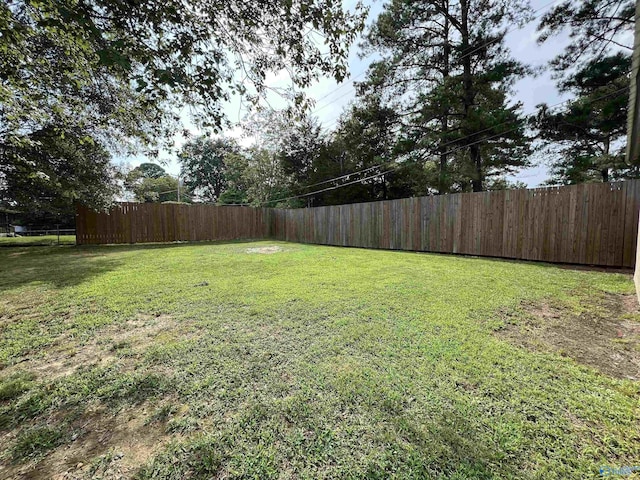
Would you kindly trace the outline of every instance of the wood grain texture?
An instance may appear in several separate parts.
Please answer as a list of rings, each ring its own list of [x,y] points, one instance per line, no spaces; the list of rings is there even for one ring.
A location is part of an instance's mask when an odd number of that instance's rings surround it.
[[[120,203],[107,212],[95,212],[82,206],[77,207],[76,227],[78,244],[144,243],[151,242],[202,241],[269,238],[304,243],[371,248],[448,253],[565,263],[621,267],[635,267],[640,205],[640,179],[623,182],[589,184],[520,190],[456,194],[303,209],[271,209],[230,206]]]
[[[600,183],[519,190],[457,194],[294,210],[272,209],[269,214],[273,225],[268,228],[271,238],[304,243],[416,251],[451,253],[552,262],[632,268],[635,264],[640,204],[640,179],[624,182]]]
[[[96,244],[148,243],[186,241],[209,241],[265,238],[269,237],[266,209],[232,206],[188,205],[141,203],[119,203],[107,212],[97,212],[78,204],[76,215],[76,241],[77,245]],[[276,237],[281,232],[274,232]]]

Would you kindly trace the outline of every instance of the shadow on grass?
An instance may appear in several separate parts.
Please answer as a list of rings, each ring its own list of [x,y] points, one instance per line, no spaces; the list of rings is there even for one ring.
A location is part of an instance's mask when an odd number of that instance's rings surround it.
[[[190,247],[208,246],[225,245],[242,244],[273,241],[279,243],[293,243],[272,239],[239,239],[235,240],[202,241],[186,242],[152,243],[118,244],[94,245],[77,245],[76,250],[80,252],[84,251],[91,252],[95,251],[108,252],[124,252],[140,250],[167,249]]]
[[[73,247],[26,247],[22,249],[13,248],[0,250],[0,269],[2,273],[0,277],[0,292],[21,287],[30,284],[48,284],[56,288],[61,288],[78,285],[91,278],[112,270],[122,265],[122,260],[96,252],[78,255]]]
[[[31,284],[48,284],[56,288],[61,288],[78,285],[92,278],[121,267],[126,263],[126,259],[118,256],[119,253],[126,253],[140,251],[176,249],[191,247],[254,243],[263,240],[234,240],[230,241],[177,243],[109,245],[34,247],[30,246],[0,249],[0,292]]]

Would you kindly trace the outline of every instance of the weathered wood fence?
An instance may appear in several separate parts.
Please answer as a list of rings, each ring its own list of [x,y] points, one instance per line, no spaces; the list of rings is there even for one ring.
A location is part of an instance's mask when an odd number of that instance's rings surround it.
[[[586,184],[572,186],[433,196],[387,201],[301,209],[256,209],[245,207],[221,207],[198,205],[122,204],[108,213],[97,213],[78,207],[77,240],[78,244],[95,243],[121,243],[220,240],[251,238],[267,238],[315,244],[463,254],[567,263],[623,267],[634,267],[640,205],[640,179],[625,182]]]
[[[634,267],[640,205],[640,180],[615,183],[582,184],[573,186],[444,195],[306,209],[270,210],[270,238],[296,242],[359,247],[463,254],[555,262],[624,267]]]
[[[265,215],[266,209],[232,206],[190,205],[176,204],[139,203],[120,203],[107,212],[96,212],[82,206],[77,206],[76,225],[76,244],[107,244],[186,241],[207,241],[264,238],[267,234]]]

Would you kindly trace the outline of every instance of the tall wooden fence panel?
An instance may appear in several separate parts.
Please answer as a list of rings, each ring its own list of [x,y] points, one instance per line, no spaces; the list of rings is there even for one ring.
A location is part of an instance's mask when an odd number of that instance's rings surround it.
[[[107,244],[186,241],[208,241],[259,238],[265,238],[267,231],[265,209],[234,206],[191,205],[177,204],[130,203],[120,203],[107,212],[97,212],[82,206],[77,206],[76,227],[76,244]]]
[[[446,195],[305,209],[273,209],[269,211],[269,237],[277,239],[306,243],[360,247],[463,254],[566,263],[623,267],[634,267],[640,203],[640,179],[625,182],[584,184],[571,186]]]

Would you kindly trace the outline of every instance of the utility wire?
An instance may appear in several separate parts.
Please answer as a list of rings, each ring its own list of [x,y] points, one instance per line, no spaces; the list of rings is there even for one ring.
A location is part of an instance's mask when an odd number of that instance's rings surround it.
[[[382,172],[363,178],[338,185],[336,185],[312,192],[298,195],[275,199],[271,199],[258,205],[263,205],[266,203],[278,202],[305,197],[317,194],[373,179],[394,171],[394,169],[389,169]],[[467,143],[456,148],[443,153],[440,155],[450,155],[473,145],[479,144],[515,131],[523,125],[517,125],[516,127],[496,134],[489,137],[483,138],[470,143]],[[593,102],[605,99],[612,96],[621,96],[620,93],[629,89],[626,86],[615,91],[591,101]],[[332,181],[369,170],[387,165],[394,162],[386,162],[364,170],[325,181],[324,183]],[[458,142],[478,134],[474,133],[458,140]],[[569,99],[557,105],[568,102],[575,99]],[[402,168],[406,163],[404,165],[400,164],[398,168]],[[522,119],[519,123],[527,120]],[[437,152],[432,150],[431,153]]]
[[[377,168],[386,166],[394,162],[384,162],[368,168],[354,171],[354,172],[303,187],[308,188],[338,180],[372,170]],[[458,144],[464,140],[477,135],[491,131],[500,126],[513,123],[512,120],[509,120],[460,138],[437,146],[437,149],[455,144]],[[466,144],[451,151],[440,153],[440,155],[447,155],[454,153],[471,145],[500,136],[506,133],[510,133],[521,127],[519,124],[518,126],[510,130],[498,134],[488,138],[481,139],[477,142],[470,144]],[[628,89],[624,87],[604,96],[591,100],[594,102],[607,98],[608,96],[615,95]],[[547,107],[551,110],[570,102],[575,101],[575,98],[570,98]],[[432,149],[427,154],[439,153],[436,149]],[[528,119],[524,119],[519,122],[526,122]]]
[[[301,198],[328,191],[361,182],[381,176],[394,170],[390,169],[374,175],[316,191],[288,197],[261,202],[260,205],[267,203],[283,201],[297,198]],[[501,136],[519,129],[523,125],[517,125],[516,127],[476,141],[471,143],[467,143],[444,153],[440,153],[436,150],[429,150],[422,158],[429,154],[439,153],[441,155],[450,155],[466,148]],[[377,168],[388,166],[396,163],[392,161],[378,164],[368,168],[352,172],[344,175],[306,186],[303,188],[309,188],[367,172]],[[447,146],[462,142],[464,140],[495,129],[496,128],[513,122],[509,120],[452,141],[437,146],[438,149]],[[460,59],[472,54],[490,44],[500,40],[510,32],[521,29],[526,25],[539,18],[543,14],[539,14],[524,24],[515,28],[508,30],[503,36],[491,40],[460,57]],[[628,89],[625,87],[602,97],[592,100],[595,102],[617,94]],[[318,112],[352,92],[348,92],[321,107],[314,112]],[[550,106],[549,109],[553,109],[564,104],[575,100],[575,98],[570,98]],[[554,0],[538,8],[532,13],[537,13],[553,4],[559,0]],[[347,84],[344,84],[321,98],[321,100],[327,97]],[[351,82],[363,75],[367,71],[365,70],[352,79]],[[522,119],[519,123],[528,121],[526,119]],[[331,123],[334,123],[339,119],[335,118]],[[236,205],[248,205],[246,204],[233,204]]]
[[[465,58],[486,47],[503,39],[508,34],[514,31],[522,29],[526,25],[540,18],[544,14],[540,14],[534,16],[524,24],[520,26],[517,26],[508,30],[503,34],[476,47],[472,50],[459,57],[458,61]],[[318,103],[344,87],[344,86],[348,85],[366,73],[369,67],[351,79],[349,82],[345,83],[318,99]],[[322,106],[310,112],[313,114],[318,112],[348,95],[353,92],[349,92],[334,99]],[[560,0],[553,0],[547,3],[532,12],[535,14],[558,2]],[[337,121],[337,118],[330,122],[329,126]]]

